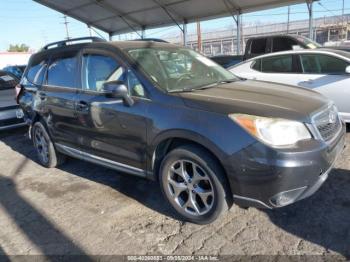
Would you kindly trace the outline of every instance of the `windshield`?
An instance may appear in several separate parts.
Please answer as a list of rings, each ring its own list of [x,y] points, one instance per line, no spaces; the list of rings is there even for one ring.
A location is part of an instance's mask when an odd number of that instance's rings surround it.
[[[238,79],[230,72],[221,67],[211,60],[203,56],[192,50],[181,48],[164,48],[152,47],[150,48],[145,48],[129,49],[127,52],[138,65],[140,65],[143,70],[159,87],[169,92],[188,91],[202,88],[224,82],[234,81]]]

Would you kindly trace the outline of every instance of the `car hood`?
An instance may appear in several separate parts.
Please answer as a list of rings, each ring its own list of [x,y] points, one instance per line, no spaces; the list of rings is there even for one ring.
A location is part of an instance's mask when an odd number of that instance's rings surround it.
[[[224,114],[241,113],[269,117],[276,117],[306,122],[310,122],[310,115],[319,110],[328,104],[329,100],[321,95],[311,90],[292,86],[259,81],[244,80],[226,84],[222,84],[215,87],[191,92],[181,93],[180,94],[184,101],[185,105],[192,108]]]

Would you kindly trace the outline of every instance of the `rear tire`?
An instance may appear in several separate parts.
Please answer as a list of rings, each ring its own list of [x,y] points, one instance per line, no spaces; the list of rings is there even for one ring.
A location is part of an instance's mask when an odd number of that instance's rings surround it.
[[[223,212],[228,210],[232,203],[232,198],[225,175],[221,167],[214,157],[207,151],[199,147],[192,145],[187,145],[176,148],[167,154],[161,163],[159,175],[161,188],[164,196],[182,219],[197,224],[209,224],[218,218]]]
[[[60,153],[56,151],[56,150],[52,141],[43,123],[39,121],[33,125],[32,130],[32,138],[33,144],[36,150],[39,161],[42,165],[48,168],[52,168],[57,166],[61,164],[65,161],[66,157]]]

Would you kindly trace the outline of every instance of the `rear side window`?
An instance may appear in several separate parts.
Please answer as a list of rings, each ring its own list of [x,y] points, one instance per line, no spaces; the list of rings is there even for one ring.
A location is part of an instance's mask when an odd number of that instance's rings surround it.
[[[277,37],[273,38],[273,52],[277,52],[281,51],[292,50],[294,45],[295,46],[298,45],[296,41],[287,37]]]
[[[301,60],[303,68],[304,73],[313,74],[345,74],[345,70],[348,65],[349,67],[349,63],[338,58],[326,55],[318,54],[304,54],[306,55],[301,55]]]
[[[262,60],[261,65],[262,72],[275,73],[289,73],[293,72],[293,60],[292,55],[286,55],[282,56],[278,56],[268,57],[261,59]]]
[[[43,82],[47,66],[47,62],[44,60],[40,60],[38,61],[34,61],[30,66],[27,73],[27,80],[32,83],[37,85],[41,85]]]
[[[77,76],[77,58],[74,54],[74,56],[68,56],[56,58],[53,58],[47,71],[47,84],[51,86],[68,87],[72,88],[76,88],[77,86],[76,82]]]
[[[252,40],[251,49],[250,53],[253,54],[264,54],[266,49],[267,41],[267,39],[266,38],[262,38],[260,39],[254,39]]]

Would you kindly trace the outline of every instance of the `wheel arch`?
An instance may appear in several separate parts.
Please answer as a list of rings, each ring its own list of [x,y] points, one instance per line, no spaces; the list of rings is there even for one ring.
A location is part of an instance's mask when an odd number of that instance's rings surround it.
[[[171,130],[162,133],[153,140],[151,148],[149,154],[151,157],[149,161],[149,168],[152,172],[154,179],[158,179],[158,173],[161,162],[167,153],[173,149],[182,145],[189,144],[195,145],[205,150],[210,153],[222,168],[226,177],[227,177],[227,172],[223,163],[225,157],[223,152],[211,141],[205,137],[197,133],[192,131],[176,130]]]

